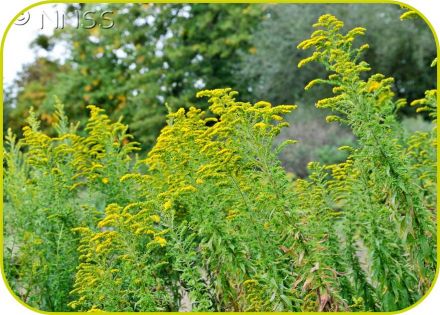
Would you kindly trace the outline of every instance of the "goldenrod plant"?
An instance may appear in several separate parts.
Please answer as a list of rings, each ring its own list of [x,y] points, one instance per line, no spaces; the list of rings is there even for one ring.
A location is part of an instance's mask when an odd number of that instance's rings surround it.
[[[436,157],[437,141],[436,135],[437,133],[436,121],[437,111],[437,90],[428,90],[425,94],[425,98],[413,101],[410,105],[417,106],[417,112],[428,112],[429,117],[432,119],[433,127],[431,131],[427,132],[418,131],[411,135],[408,140],[407,154],[411,159],[411,166],[416,174],[419,181],[419,184],[423,189],[427,204],[431,211],[435,211],[436,207],[436,197],[437,187],[436,183],[437,175],[437,161]]]
[[[274,271],[270,262],[280,255],[271,221],[289,206],[285,194],[288,182],[271,147],[273,139],[285,124],[281,115],[294,110],[293,106],[273,106],[265,102],[254,104],[237,102],[234,98],[235,92],[228,90],[203,91],[198,95],[209,97],[211,112],[217,119],[197,109],[181,110],[168,116],[168,126],[164,128],[155,146],[145,160],[138,162],[148,167],[146,174],[127,174],[120,179],[124,182],[132,182],[139,190],[138,199],[121,206],[110,205],[103,220],[97,226],[101,228],[111,226],[111,231],[85,232],[84,259],[78,270],[74,291],[78,298],[70,305],[109,310],[174,310],[182,308],[182,294],[189,297],[191,310],[230,310],[243,311],[256,308],[271,309],[265,304],[274,293],[282,310],[282,291],[279,287],[282,269]],[[94,282],[107,287],[108,278],[118,282],[111,285],[113,299],[101,299]],[[249,280],[255,281],[262,276],[259,296],[247,296]],[[90,248],[91,241],[96,247]]]
[[[357,36],[364,34],[365,28],[355,28],[344,34],[340,32],[343,22],[330,15],[323,15],[314,26],[318,28],[309,39],[302,42],[298,47],[303,49],[314,48],[312,56],[302,61],[299,66],[314,61],[322,63],[330,73],[328,79],[315,79],[306,86],[306,90],[318,83],[332,84],[335,96],[320,101],[315,105],[319,108],[328,108],[335,114],[326,117],[328,122],[339,122],[349,125],[358,139],[356,148],[342,147],[341,149],[351,151],[349,160],[341,166],[328,166],[335,172],[332,185],[337,187],[335,198],[348,215],[351,210],[356,212],[350,221],[358,249],[362,246],[368,254],[370,284],[375,287],[376,295],[381,301],[371,306],[389,311],[402,308],[417,301],[430,286],[435,273],[436,263],[436,229],[435,222],[436,212],[431,197],[426,197],[426,191],[418,182],[425,174],[420,175],[407,154],[406,144],[400,142],[400,127],[396,119],[396,111],[405,104],[405,100],[394,100],[392,89],[393,79],[380,74],[375,74],[364,80],[362,74],[370,70],[369,65],[361,59],[362,52],[369,47],[365,44],[356,49],[353,42]],[[427,162],[430,169],[436,169],[433,162]],[[431,101],[424,100],[419,103],[429,103],[435,108]],[[432,146],[427,151],[436,152]],[[426,94],[433,99],[431,91]],[[436,153],[431,153],[431,159]]]
[[[89,105],[89,120],[84,127],[69,123],[61,104],[56,101],[53,128],[58,133],[52,137],[40,131],[38,118],[32,112],[20,140],[11,131],[6,136],[4,189],[5,248],[4,263],[7,278],[13,291],[27,304],[48,311],[113,311],[117,312],[182,311],[395,311],[409,306],[419,300],[431,287],[436,267],[436,91],[427,91],[425,98],[411,102],[420,111],[427,111],[434,126],[432,131],[403,136],[397,113],[407,102],[394,98],[392,79],[379,74],[366,77],[370,67],[361,57],[367,45],[355,46],[355,39],[366,32],[362,27],[343,33],[343,23],[333,16],[324,14],[314,26],[318,29],[298,47],[315,51],[299,65],[319,61],[330,73],[329,77],[314,80],[306,86],[307,90],[316,84],[331,84],[335,95],[317,102],[317,107],[329,109],[328,122],[346,124],[357,138],[354,145],[341,147],[349,156],[344,162],[330,165],[314,162],[308,164],[309,177],[295,179],[280,166],[279,153],[287,147],[295,151],[295,140],[275,141],[282,129],[288,126],[286,115],[296,111],[294,105],[274,105],[264,101],[254,103],[239,101],[236,92],[228,88],[201,91],[196,96],[207,102],[206,110],[184,105],[177,111],[168,110],[167,121],[152,149],[142,158],[137,155],[140,145],[133,140],[122,120],[113,123],[100,107]]]
[[[31,110],[28,125],[23,129],[24,138],[19,140],[10,132],[6,137],[4,189],[5,254],[4,259],[6,274],[14,291],[26,303],[46,310],[69,310],[66,303],[71,299],[69,294],[78,262],[78,238],[72,229],[81,226],[95,226],[103,211],[104,205],[115,198],[129,198],[130,194],[128,187],[119,184],[119,176],[126,173],[130,167],[129,152],[134,148],[132,143],[123,144],[126,137],[124,127],[121,123],[111,123],[99,108],[91,106],[91,115],[87,128],[87,136],[79,136],[76,131],[76,126],[69,124],[61,104],[57,104],[55,114],[58,119],[54,126],[58,134],[52,138],[39,131],[39,122]]]

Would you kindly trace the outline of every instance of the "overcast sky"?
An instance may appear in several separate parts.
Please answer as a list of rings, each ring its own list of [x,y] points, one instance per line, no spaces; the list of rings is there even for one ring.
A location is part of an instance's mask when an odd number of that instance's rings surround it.
[[[31,9],[28,13],[21,16],[11,28],[6,36],[4,52],[4,80],[5,84],[9,84],[13,81],[17,74],[21,69],[23,65],[32,62],[36,56],[36,52],[29,47],[30,43],[40,34],[51,35],[56,27],[56,13],[59,12],[59,17],[63,12],[65,5],[59,5],[47,4]],[[65,54],[63,47],[57,46],[51,53],[51,57],[58,58],[62,58]],[[39,56],[45,55],[45,52],[39,51]]]

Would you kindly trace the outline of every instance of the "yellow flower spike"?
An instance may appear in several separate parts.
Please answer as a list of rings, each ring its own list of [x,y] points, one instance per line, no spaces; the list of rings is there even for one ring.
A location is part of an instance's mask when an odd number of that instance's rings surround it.
[[[361,47],[360,45],[359,52],[362,52],[368,49],[369,49],[369,44],[363,44]]]
[[[143,230],[144,232],[144,228],[142,227],[140,227],[136,229],[134,233],[135,235],[139,235],[142,234]]]
[[[77,182],[79,183],[76,183],[70,187],[69,186],[69,190],[71,190],[71,191],[75,189],[79,186],[81,185],[85,185],[85,183],[81,182]]]
[[[269,124],[267,124],[263,122],[260,122],[253,125],[255,126],[252,126],[256,129],[264,129],[269,126],[267,125]]]
[[[419,18],[420,18],[420,17],[417,12],[410,10],[404,13],[400,16],[400,20],[410,19]]]
[[[338,150],[343,151],[353,151],[353,148],[349,146],[342,146],[338,148]]]
[[[335,115],[330,115],[326,117],[326,121],[327,123],[336,122],[340,121],[340,117],[339,117]]]
[[[346,36],[349,37],[353,37],[359,35],[365,35],[365,33],[366,29],[362,27],[357,27],[355,28],[354,28],[348,32]]]
[[[383,85],[376,81],[371,82],[368,86],[367,91],[370,93],[375,91],[381,87]]]
[[[197,190],[194,186],[190,185],[186,185],[179,189],[180,192],[196,192]]]
[[[277,112],[278,113],[287,114],[291,112],[297,108],[297,106],[295,105],[279,105],[275,107],[275,109]]]
[[[276,121],[282,121],[284,118],[278,115],[272,115],[271,118],[272,119]]]
[[[164,210],[168,210],[171,209],[172,205],[172,204],[171,200],[167,200],[169,201],[166,201],[163,205]]]
[[[272,107],[271,103],[264,101],[260,101],[256,103],[255,103],[254,107],[257,108],[268,108]]]
[[[104,311],[98,308],[94,305],[93,305],[91,309],[88,311],[86,312],[102,312]]]
[[[150,218],[153,222],[158,223],[160,222],[160,219],[159,215],[151,215]]]
[[[319,53],[316,52],[312,54],[312,56],[302,59],[298,64],[298,68],[300,68],[307,64],[312,62],[316,60],[318,58],[319,54]]]
[[[106,245],[107,244],[99,244],[95,249],[96,253],[100,253],[105,249]]]
[[[102,183],[107,184],[109,183],[109,179],[106,177],[104,178],[102,178]]]
[[[105,236],[107,234],[105,233],[97,233],[94,237],[89,240],[91,241],[95,241]]]
[[[340,86],[335,86],[334,88],[333,86],[332,92],[335,94],[342,93],[344,92],[344,88]]]
[[[319,79],[315,79],[311,81],[305,86],[305,88],[303,89],[308,90],[314,86],[315,85],[319,83],[321,83],[325,82],[325,80]]]
[[[78,302],[74,301],[71,302],[67,304],[67,305],[73,309],[77,309],[76,308],[78,304]]]
[[[278,123],[280,124],[276,125],[276,129],[281,129],[285,127],[289,127],[291,125],[287,122],[281,122],[283,123]]]
[[[155,236],[154,241],[154,242],[158,244],[162,247],[166,246],[167,242],[163,237],[159,236]]]

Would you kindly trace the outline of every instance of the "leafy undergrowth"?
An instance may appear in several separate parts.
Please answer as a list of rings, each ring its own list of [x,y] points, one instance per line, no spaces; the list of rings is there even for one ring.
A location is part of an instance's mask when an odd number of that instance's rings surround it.
[[[56,136],[50,137],[40,131],[38,119],[31,114],[20,141],[10,132],[7,136],[5,155],[5,271],[10,284],[17,295],[27,303],[43,310],[70,311],[176,311],[180,310],[205,311],[390,311],[404,308],[418,301],[433,283],[436,264],[436,90],[427,91],[426,97],[413,103],[421,111],[428,111],[433,123],[433,130],[405,135],[395,113],[406,101],[394,99],[391,79],[377,73],[363,80],[370,66],[360,58],[367,45],[356,48],[352,42],[366,31],[361,27],[341,34],[343,23],[330,15],[323,15],[315,26],[317,30],[298,48],[314,50],[311,56],[300,63],[320,62],[328,69],[329,78],[313,80],[305,89],[317,84],[332,84],[334,96],[317,102],[317,106],[333,111],[326,121],[348,125],[356,137],[356,145],[340,147],[350,155],[343,163],[333,165],[309,164],[310,175],[304,179],[292,179],[281,166],[278,155],[285,146],[294,144],[293,139],[274,146],[276,137],[287,124],[283,116],[294,110],[296,106],[238,102],[234,91],[223,89],[199,92],[198,97],[206,97],[210,105],[207,113],[194,107],[168,114],[167,123],[146,159],[137,158],[138,145],[127,132],[128,128],[121,121],[113,122],[97,106],[89,106],[90,117],[84,131],[69,123],[60,104],[56,105]]]

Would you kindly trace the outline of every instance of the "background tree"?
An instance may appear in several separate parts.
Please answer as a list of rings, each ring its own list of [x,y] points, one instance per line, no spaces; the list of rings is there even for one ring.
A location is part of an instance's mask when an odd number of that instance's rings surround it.
[[[126,121],[130,123],[132,133],[147,147],[151,146],[164,123],[167,110],[165,102],[173,109],[199,102],[195,98],[196,91],[201,88],[225,87],[230,86],[243,90],[244,82],[233,77],[233,71],[242,57],[238,52],[248,50],[250,37],[261,15],[262,7],[257,5],[183,4],[139,5],[100,5],[69,6],[70,18],[76,14],[75,10],[90,11],[98,24],[91,29],[92,22],[87,20],[81,21],[84,27],[77,28],[74,26],[61,30],[51,39],[50,45],[64,43],[69,49],[70,56],[64,61],[71,66],[70,71],[59,75],[56,83],[46,99],[46,105],[52,102],[51,95],[57,95],[66,105],[66,111],[70,116],[83,121],[86,117],[85,107],[89,104],[101,104],[115,119],[124,114]],[[108,28],[109,24],[108,17],[114,19],[114,27]],[[112,14],[102,15],[110,10]]]
[[[48,129],[53,117],[47,113],[52,112],[54,98],[50,98],[50,107],[42,105],[49,103],[48,96],[51,92],[57,77],[63,72],[67,71],[69,65],[61,65],[58,61],[54,61],[43,57],[39,57],[32,63],[25,65],[17,77],[13,84],[6,88],[4,107],[5,115],[5,122],[3,126],[4,134],[7,128],[10,128],[21,135],[21,129],[25,123],[25,117],[32,106],[41,115],[42,125],[43,129]]]

